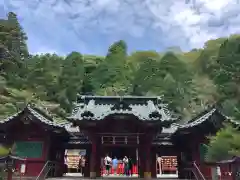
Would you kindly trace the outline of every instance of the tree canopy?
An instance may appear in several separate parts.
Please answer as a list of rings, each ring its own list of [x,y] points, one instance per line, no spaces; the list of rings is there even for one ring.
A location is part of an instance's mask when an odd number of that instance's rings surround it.
[[[208,151],[206,155],[206,160],[212,162],[213,162],[230,159],[235,156],[239,156],[240,154],[240,136],[239,129],[237,129],[231,126],[232,125],[227,125],[227,126],[219,131],[216,135],[217,136],[213,136],[210,138],[210,142],[208,146]]]

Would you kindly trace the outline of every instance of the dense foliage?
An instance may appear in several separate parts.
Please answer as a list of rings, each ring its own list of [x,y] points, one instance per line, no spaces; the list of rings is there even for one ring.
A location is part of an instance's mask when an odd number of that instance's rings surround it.
[[[240,136],[239,129],[233,128],[233,127],[229,125],[219,131],[216,135],[216,136],[211,137],[210,140],[208,147],[208,151],[206,155],[206,160],[212,162],[219,161],[223,160],[230,159],[234,156],[239,156],[240,154]]]
[[[26,43],[27,37],[19,23],[17,17],[14,13],[9,13],[7,19],[0,19],[0,116],[6,116],[13,113],[24,106],[27,102],[33,102],[48,108],[52,113],[63,117],[71,111],[72,106],[77,94],[118,95],[164,95],[164,99],[170,106],[174,110],[186,120],[200,112],[208,106],[218,102],[222,104],[224,112],[228,115],[238,118],[240,115],[240,64],[239,60],[240,52],[239,37],[235,35],[228,38],[223,38],[207,41],[203,49],[195,49],[189,52],[179,52],[175,53],[170,51],[161,54],[154,51],[138,51],[131,54],[127,54],[127,44],[121,40],[115,43],[110,46],[106,57],[102,57],[91,55],[83,55],[78,52],[73,52],[65,57],[61,57],[55,54],[29,55]]]

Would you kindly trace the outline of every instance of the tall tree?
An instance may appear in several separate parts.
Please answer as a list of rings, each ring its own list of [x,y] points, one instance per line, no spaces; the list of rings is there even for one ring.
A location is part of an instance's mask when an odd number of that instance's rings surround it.
[[[153,92],[153,90],[160,86],[161,86],[161,77],[158,76],[160,70],[159,69],[159,64],[156,59],[150,58],[145,58],[141,60],[140,59],[139,67],[135,73],[133,75],[134,77],[131,84],[132,84],[133,88],[132,93],[130,94],[137,95],[143,95],[151,93],[156,94],[159,89]]]
[[[0,74],[5,76],[6,77],[8,73],[10,73],[13,68],[14,64],[16,60],[13,57],[13,56],[10,51],[10,46],[12,38],[11,35],[11,29],[8,21],[3,19],[1,19],[0,22]]]
[[[210,76],[214,81],[218,88],[221,98],[220,100],[223,104],[225,112],[229,115],[233,113],[236,118],[240,118],[240,63],[240,43],[239,45],[240,37],[238,36],[234,37],[231,37],[224,41],[224,42],[220,47],[218,55],[216,59],[216,63],[212,64],[211,68],[212,70],[209,74]],[[228,108],[231,103],[233,108],[229,113],[229,108]]]
[[[107,55],[105,59],[98,67],[94,72],[93,74],[92,81],[92,85],[94,88],[96,93],[104,95],[106,93],[114,95],[125,93],[128,91],[129,78],[129,74],[128,74],[126,62],[127,54],[127,47],[125,42],[121,40],[111,45],[108,51]]]
[[[84,61],[84,77],[82,91],[83,94],[93,94],[94,92],[94,88],[91,81],[93,76],[93,72],[98,68],[99,64],[103,62],[104,61],[104,57],[93,56],[85,55],[83,59]]]
[[[0,43],[1,49],[1,64],[0,64],[5,70],[5,76],[8,80],[8,83],[13,84],[16,86],[20,87],[26,73],[25,62],[23,61],[27,60],[29,55],[28,50],[26,43],[27,37],[19,23],[17,17],[17,15],[12,12],[11,11],[8,15],[7,20],[2,20],[0,29],[1,31],[1,45]]]
[[[27,78],[28,76],[27,82],[28,80],[28,88],[35,89],[33,90],[38,91],[38,96],[43,99],[46,100],[56,100],[56,95],[58,90],[57,86],[59,75],[60,77],[61,66],[63,62],[63,58],[53,54],[54,55],[48,54],[44,54],[46,55],[40,55],[32,56],[30,60],[26,62],[27,64],[28,70],[29,72]]]
[[[180,60],[174,53],[170,52],[167,52],[161,59],[159,65],[159,77],[162,77],[163,81],[162,82],[162,89],[161,93],[164,94],[165,98],[170,104],[180,112],[182,112],[182,109],[188,105],[189,99],[189,95],[192,82],[192,73],[188,68],[185,63]]]
[[[15,13],[11,12],[9,13],[8,14],[8,19],[9,25],[11,29],[11,34],[12,40],[10,45],[9,43],[9,48],[12,53],[13,53],[15,58],[20,60],[24,60],[28,58],[29,55],[27,45],[26,43],[27,39],[26,33],[23,30],[19,22],[18,21],[17,16]]]
[[[205,74],[203,73],[211,74],[213,70],[213,66],[215,66],[217,62],[217,58],[219,51],[219,50],[221,46],[224,42],[227,39],[225,38],[219,38],[215,40],[210,40],[205,43],[204,45],[204,49],[201,50],[200,53],[199,57],[197,59],[194,63],[193,65],[194,65],[196,71]]]
[[[80,53],[76,52],[72,52],[72,53],[68,55],[62,64],[62,72],[59,78],[58,84],[59,88],[59,92],[58,95],[59,101],[62,107],[64,107],[68,112],[71,111],[72,105],[75,100],[76,100],[78,92],[79,93],[81,93],[84,77],[84,72],[83,57]]]

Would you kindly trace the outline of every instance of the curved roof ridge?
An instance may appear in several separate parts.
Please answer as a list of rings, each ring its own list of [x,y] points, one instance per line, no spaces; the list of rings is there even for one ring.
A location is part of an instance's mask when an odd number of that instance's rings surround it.
[[[79,96],[78,102],[72,112],[72,115],[67,119],[74,120],[82,120],[86,119],[99,120],[103,119],[111,114],[131,114],[136,116],[140,120],[152,120],[157,121],[155,120],[168,121],[176,121],[176,117],[173,117],[173,112],[168,109],[168,104],[164,103],[160,96],[149,97],[143,96]],[[157,110],[157,114],[153,113]]]
[[[136,96],[132,95],[116,96],[103,96],[95,95],[97,96],[91,95],[80,95],[79,93],[78,97],[80,98],[84,98],[88,99],[87,98],[91,99],[93,98],[98,99],[96,98],[103,99],[119,99],[117,98],[121,99],[119,98],[126,99],[130,98],[137,99],[162,99],[163,96]]]
[[[39,113],[39,111],[42,111],[36,107],[32,107],[32,105],[31,104],[27,104],[23,109],[12,115],[6,118],[1,121],[0,122],[2,124],[6,123],[13,120],[18,117],[21,113],[23,113],[27,111],[29,111],[31,114],[32,115],[40,121],[46,124],[47,125],[54,126],[52,127],[64,128],[64,127],[66,123],[56,123],[53,119],[52,117],[47,116],[47,115],[43,113],[45,112]]]

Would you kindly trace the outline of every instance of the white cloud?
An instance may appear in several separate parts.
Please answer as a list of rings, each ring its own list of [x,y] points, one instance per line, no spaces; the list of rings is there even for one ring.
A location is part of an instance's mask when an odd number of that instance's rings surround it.
[[[6,9],[12,9],[17,12],[20,16],[24,18],[23,22],[32,27],[37,20],[45,29],[46,37],[62,44],[64,40],[71,36],[70,31],[74,29],[73,33],[78,34],[79,39],[86,37],[90,34],[96,32],[109,35],[109,38],[115,39],[123,34],[129,35],[136,38],[142,38],[152,35],[153,39],[158,41],[159,44],[164,43],[164,46],[179,46],[184,49],[197,48],[203,46],[204,42],[210,39],[228,35],[232,33],[240,33],[239,25],[240,21],[240,6],[237,0],[167,0],[163,1],[159,0],[41,0],[31,0],[27,1],[21,0],[6,0],[2,3]],[[53,35],[48,32],[51,26],[50,31],[61,31],[63,37],[58,37],[60,33]],[[86,42],[82,42],[82,47],[86,48]],[[156,33],[147,34],[149,29]]]
[[[199,0],[202,4],[203,2],[204,8],[205,6],[208,10],[216,12],[216,11],[220,11],[228,5],[230,4],[233,5],[231,4],[236,4],[237,2],[238,1],[226,0],[210,0],[212,1],[206,0]]]

